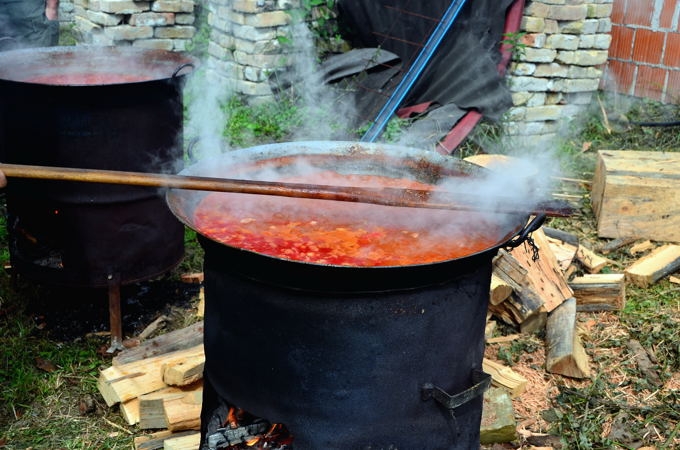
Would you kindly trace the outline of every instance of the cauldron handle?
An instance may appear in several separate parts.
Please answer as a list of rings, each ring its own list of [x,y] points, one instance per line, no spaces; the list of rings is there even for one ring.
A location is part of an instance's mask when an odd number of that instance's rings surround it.
[[[173,78],[177,77],[179,72],[186,67],[190,67],[193,69],[195,69],[195,65],[192,63],[186,63],[182,64],[176,68],[172,75],[172,79]]]
[[[538,249],[533,240],[530,234],[542,226],[546,218],[546,214],[538,214],[521,230],[506,242],[503,246],[508,250],[510,250],[517,247],[526,241],[532,248],[534,255],[534,260],[538,259]]]
[[[492,379],[491,375],[479,370],[474,370],[472,376],[474,385],[467,389],[457,394],[451,395],[441,388],[430,383],[425,383],[421,389],[421,398],[424,400],[434,399],[445,408],[452,411],[457,408],[465,404],[484,393],[489,388]]]

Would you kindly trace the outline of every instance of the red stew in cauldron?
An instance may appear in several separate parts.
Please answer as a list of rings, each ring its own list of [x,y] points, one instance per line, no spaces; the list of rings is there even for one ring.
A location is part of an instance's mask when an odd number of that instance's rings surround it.
[[[488,249],[498,242],[498,228],[482,220],[481,216],[469,212],[416,208],[395,207],[336,201],[215,192],[205,196],[194,210],[194,223],[197,230],[207,237],[227,245],[283,259],[309,263],[348,266],[398,266],[424,264],[454,259]],[[313,177],[289,178],[279,181],[340,185],[398,187],[406,189],[431,189],[435,186],[410,180],[371,175],[343,175],[340,179],[336,173],[316,173]]]

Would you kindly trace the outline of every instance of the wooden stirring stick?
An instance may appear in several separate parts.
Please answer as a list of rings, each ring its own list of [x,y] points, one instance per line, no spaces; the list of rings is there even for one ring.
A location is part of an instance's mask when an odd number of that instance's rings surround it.
[[[454,194],[427,190],[392,188],[393,187],[374,188],[247,180],[181,175],[91,169],[69,168],[12,164],[0,164],[0,168],[7,177],[128,185],[251,194],[340,201],[375,204],[388,206],[456,210],[479,210],[484,206],[472,195],[465,194],[460,198],[454,198]],[[507,201],[504,206],[498,208],[494,207],[493,212],[507,213],[540,214],[564,217],[572,214],[571,206],[563,202],[552,202],[541,204],[532,211],[525,211],[513,201]],[[437,201],[429,200],[436,195]]]

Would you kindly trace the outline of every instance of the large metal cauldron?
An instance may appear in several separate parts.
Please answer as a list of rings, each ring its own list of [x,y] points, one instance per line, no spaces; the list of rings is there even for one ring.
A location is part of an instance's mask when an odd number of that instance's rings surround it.
[[[437,263],[395,267],[349,267],[293,262],[225,245],[198,234],[205,251],[205,392],[202,418],[203,450],[220,425],[212,413],[224,400],[268,421],[285,424],[294,436],[294,449],[471,449],[479,446],[482,394],[490,379],[482,371],[483,339],[492,261],[497,249],[507,244],[522,228],[528,216],[520,214],[505,217],[492,246],[476,254]],[[301,155],[318,165],[343,173],[369,173],[434,182],[441,178],[480,174],[483,169],[459,160],[419,150],[380,145],[333,142],[305,142],[270,145],[236,151],[185,169],[185,174],[254,176],[257,163],[273,161],[285,172],[287,163]],[[170,190],[167,197],[171,209],[186,224],[195,228],[193,209],[206,193]]]
[[[125,47],[78,46],[38,48],[0,52],[0,157],[3,162],[81,168],[175,173],[182,158],[183,84],[195,61],[188,56],[166,51]],[[169,211],[163,198],[156,189],[143,187],[16,179],[7,188],[9,247],[12,265],[20,274],[48,283],[93,287],[138,281],[159,275],[177,265],[183,254],[183,226]]]

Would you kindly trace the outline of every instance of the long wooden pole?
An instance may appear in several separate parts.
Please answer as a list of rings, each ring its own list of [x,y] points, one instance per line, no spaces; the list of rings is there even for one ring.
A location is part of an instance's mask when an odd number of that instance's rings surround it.
[[[74,168],[11,164],[0,164],[0,168],[7,177],[97,183],[131,185],[153,187],[266,195],[375,204],[389,206],[457,210],[479,210],[484,208],[484,202],[473,194],[455,194],[426,190],[385,187],[375,188],[264,181],[167,174]],[[523,211],[516,201],[510,200],[492,209],[496,212],[507,213],[540,213],[552,216],[567,216],[572,214],[571,207],[563,202],[549,202],[539,205],[536,211]]]

